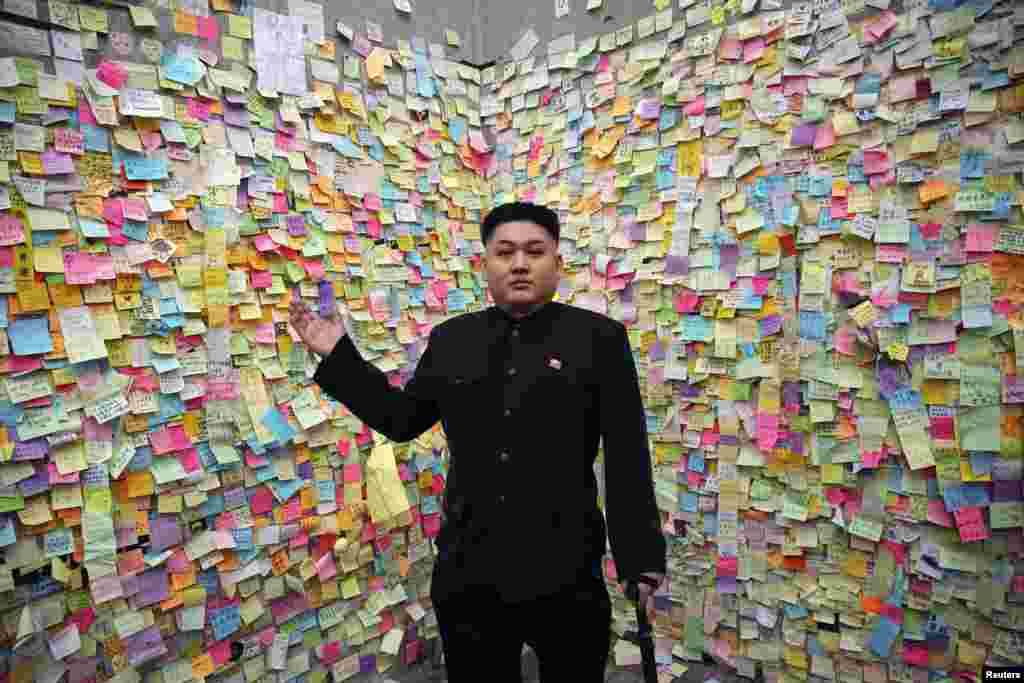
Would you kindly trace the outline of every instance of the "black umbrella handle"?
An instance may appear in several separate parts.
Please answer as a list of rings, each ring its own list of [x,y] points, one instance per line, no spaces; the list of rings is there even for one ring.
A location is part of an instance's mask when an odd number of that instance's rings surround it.
[[[638,582],[642,582],[655,589],[660,585],[657,581],[649,577],[641,575],[637,580],[628,582],[626,588],[627,598],[635,603],[638,626],[637,641],[640,647],[642,656],[644,683],[657,683],[657,673],[652,629],[647,617],[646,606],[640,599]]]

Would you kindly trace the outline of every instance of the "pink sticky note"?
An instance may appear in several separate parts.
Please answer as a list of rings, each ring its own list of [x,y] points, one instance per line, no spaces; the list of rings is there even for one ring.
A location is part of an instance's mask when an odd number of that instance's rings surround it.
[[[188,448],[188,449],[178,452],[177,457],[185,471],[189,473],[195,472],[200,470],[200,464],[198,452],[195,448]]]
[[[64,253],[65,280],[67,284],[82,285],[95,284],[96,278],[94,270],[93,255],[86,252],[81,252],[73,251]]]
[[[827,148],[833,145],[835,141],[835,133],[831,121],[827,120],[817,127],[813,145],[815,150],[819,150]],[[836,201],[833,198],[833,203]]]
[[[93,113],[88,101],[85,97],[80,97],[78,100],[78,109],[80,124],[98,125],[98,122]]]
[[[250,499],[251,512],[255,515],[263,514],[269,512],[273,509],[274,499],[272,492],[264,486],[255,489]]]
[[[306,272],[313,281],[318,281],[324,278],[326,273],[325,267],[322,261],[318,260],[306,259],[303,265]]]
[[[760,59],[764,52],[765,48],[765,43],[763,37],[755,37],[745,42],[743,46],[743,59],[744,63],[749,63]]]
[[[198,35],[212,44],[217,42],[219,35],[219,25],[216,18],[212,16],[204,17],[199,16],[197,20]]]
[[[967,507],[954,512],[954,516],[961,541],[966,542],[980,541],[989,538],[989,531],[984,519],[981,508],[977,507]]]
[[[318,648],[317,656],[323,665],[330,666],[337,661],[341,659],[342,647],[341,640],[324,644]]]
[[[271,321],[267,323],[260,323],[256,329],[255,338],[258,343],[268,344],[272,344],[276,342],[274,325]]]
[[[198,98],[188,98],[188,112],[191,117],[204,121],[208,121],[210,117],[211,102]]]
[[[356,463],[344,464],[344,481],[347,483],[357,483],[362,481],[362,469],[360,464]]]
[[[428,538],[435,538],[439,533],[441,521],[440,517],[440,513],[433,513],[422,517],[423,523],[423,534]]]
[[[763,451],[768,450],[774,447],[778,438],[778,432],[779,416],[774,414],[764,413],[759,413],[757,417],[757,426],[758,446]]]
[[[254,243],[258,251],[263,252],[274,251],[277,247],[276,243],[266,234],[260,234],[255,236]],[[269,270],[265,272],[269,274]]]
[[[272,285],[272,273],[269,271],[253,270],[250,274],[253,288],[270,288]],[[259,237],[267,237],[264,235],[260,235],[255,239],[259,240]]]
[[[123,214],[125,218],[137,221],[148,221],[148,208],[144,199],[136,197],[127,197],[123,199]]]
[[[127,80],[128,76],[127,70],[123,67],[112,62],[104,61],[98,66],[96,74],[97,78],[112,88],[119,90]]]
[[[698,116],[704,113],[705,109],[705,102],[704,95],[699,95],[694,101],[687,104],[684,108],[684,114],[687,116]]]
[[[743,45],[738,39],[732,38],[722,38],[719,45],[719,56],[726,60],[737,60],[741,57],[743,49]]]
[[[953,517],[945,508],[942,500],[928,500],[928,513],[927,517],[929,522],[951,529],[954,525]]]
[[[75,167],[72,158],[69,154],[59,152],[54,149],[48,149],[41,154],[40,157],[43,167],[43,171],[45,175],[60,175],[74,173]]]
[[[891,163],[888,155],[885,151],[870,150],[863,153],[864,161],[864,172],[868,175],[872,175],[885,173],[891,168]]]
[[[12,215],[0,215],[0,245],[7,246],[24,243],[26,238],[25,235],[24,225],[19,217]],[[13,265],[13,254],[12,250],[3,250],[11,254],[10,259]]]
[[[970,223],[968,227],[966,238],[966,250],[969,252],[979,252],[990,253],[994,251],[996,236],[996,225],[991,223]]]
[[[921,667],[928,667],[929,662],[928,649],[927,645],[922,643],[910,643],[904,642],[903,658],[906,663],[912,666]]]

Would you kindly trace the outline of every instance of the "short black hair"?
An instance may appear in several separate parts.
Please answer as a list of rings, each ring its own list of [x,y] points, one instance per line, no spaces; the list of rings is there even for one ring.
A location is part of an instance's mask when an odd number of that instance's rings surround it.
[[[519,221],[535,223],[545,229],[558,244],[560,233],[560,225],[557,213],[549,208],[529,202],[510,202],[496,207],[490,211],[483,221],[481,232],[482,241],[485,245],[491,240],[497,228],[504,223]]]

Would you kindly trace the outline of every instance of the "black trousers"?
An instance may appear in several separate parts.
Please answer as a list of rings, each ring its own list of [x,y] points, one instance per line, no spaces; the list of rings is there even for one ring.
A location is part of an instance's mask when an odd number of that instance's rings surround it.
[[[475,586],[449,596],[434,604],[446,663],[448,683],[522,683],[521,658],[524,642],[532,648],[538,659],[541,683],[603,683],[610,646],[611,603],[603,577],[585,575],[575,584],[555,594],[516,604],[505,604],[494,590]]]

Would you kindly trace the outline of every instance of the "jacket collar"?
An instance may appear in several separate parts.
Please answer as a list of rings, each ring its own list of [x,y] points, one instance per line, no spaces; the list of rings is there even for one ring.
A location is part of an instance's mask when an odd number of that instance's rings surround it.
[[[492,324],[507,330],[513,326],[518,326],[520,330],[526,330],[530,331],[549,328],[554,316],[559,308],[560,303],[550,300],[523,318],[515,318],[497,305],[493,305],[487,312],[489,320]]]

